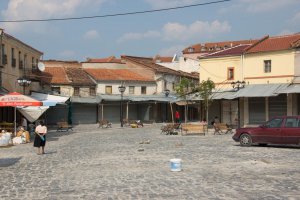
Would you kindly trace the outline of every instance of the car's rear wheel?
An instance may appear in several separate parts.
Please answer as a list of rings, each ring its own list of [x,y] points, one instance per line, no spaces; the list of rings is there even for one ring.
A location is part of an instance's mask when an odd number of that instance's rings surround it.
[[[241,135],[240,138],[240,142],[241,146],[251,146],[252,144],[252,139],[250,135],[245,133]]]

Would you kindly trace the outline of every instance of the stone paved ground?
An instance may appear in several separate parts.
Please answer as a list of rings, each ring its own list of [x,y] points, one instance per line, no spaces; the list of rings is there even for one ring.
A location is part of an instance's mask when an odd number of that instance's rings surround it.
[[[94,125],[77,127],[72,133],[67,134],[50,131],[48,137],[47,154],[38,156],[31,143],[7,148],[0,148],[0,199],[152,199],[287,199],[292,200],[300,199],[300,147],[280,147],[276,146],[266,147],[255,146],[246,148],[241,147],[231,139],[231,135],[183,136],[169,136],[160,134],[160,125],[154,125],[136,129],[128,128],[97,129]],[[182,158],[182,172],[170,172],[170,158]],[[138,144],[145,139],[150,140],[150,144]],[[137,151],[141,147],[145,151]]]

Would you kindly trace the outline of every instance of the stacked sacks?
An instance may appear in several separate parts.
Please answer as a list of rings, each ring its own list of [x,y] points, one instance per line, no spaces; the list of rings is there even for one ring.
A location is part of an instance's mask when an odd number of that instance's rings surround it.
[[[0,146],[6,146],[10,144],[11,142],[11,135],[12,133],[2,131],[0,134]]]

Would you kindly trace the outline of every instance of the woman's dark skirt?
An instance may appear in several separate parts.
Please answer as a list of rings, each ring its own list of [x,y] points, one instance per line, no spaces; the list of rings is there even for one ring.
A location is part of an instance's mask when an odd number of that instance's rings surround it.
[[[46,142],[46,137],[44,134],[43,138],[44,136],[44,142],[39,135],[35,134],[34,145],[32,146],[37,147],[45,146]]]

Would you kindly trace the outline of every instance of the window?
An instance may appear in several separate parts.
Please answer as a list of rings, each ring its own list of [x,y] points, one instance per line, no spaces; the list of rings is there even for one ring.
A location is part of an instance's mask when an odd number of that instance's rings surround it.
[[[18,57],[19,65],[19,69],[22,69],[23,67],[23,62],[21,58],[21,51],[19,51]]]
[[[14,48],[11,48],[11,61],[12,67],[16,67],[16,61],[15,56],[15,52]]]
[[[270,73],[271,71],[271,60],[264,60],[264,72],[266,73]]]
[[[282,118],[275,118],[273,119],[266,124],[268,128],[280,128],[283,120]]]
[[[32,57],[32,70],[35,70],[36,68],[35,61],[34,57]]]
[[[129,86],[129,94],[134,94],[135,86]]]
[[[292,128],[298,128],[298,121],[300,121],[296,118],[287,118],[285,123],[285,127]]]
[[[27,56],[28,55],[24,54],[24,62],[23,60],[24,68],[28,67],[27,66]]]
[[[142,86],[141,89],[141,94],[146,94],[146,86]]]
[[[167,81],[164,81],[164,90],[168,89],[167,88]]]
[[[188,52],[190,53],[194,52],[194,48],[190,47],[189,49],[188,47]]]
[[[235,68],[231,67],[227,69],[227,80],[234,80],[234,69]]]
[[[90,96],[96,96],[96,91],[95,87],[91,87],[90,90]]]
[[[105,93],[108,94],[112,94],[112,86],[106,86],[105,89]]]
[[[1,47],[2,52],[1,50],[2,63],[3,65],[7,64],[7,57],[5,53],[5,44],[2,44],[2,49]]]
[[[172,89],[174,92],[175,88],[175,83],[173,81],[172,85]]]
[[[52,90],[54,94],[60,94],[60,87],[52,87],[51,90]]]
[[[74,87],[74,96],[79,96],[79,87]]]

